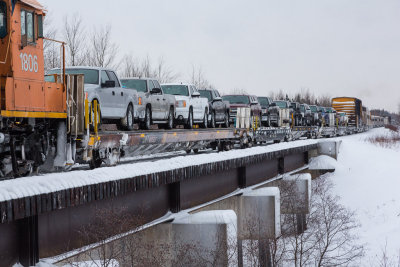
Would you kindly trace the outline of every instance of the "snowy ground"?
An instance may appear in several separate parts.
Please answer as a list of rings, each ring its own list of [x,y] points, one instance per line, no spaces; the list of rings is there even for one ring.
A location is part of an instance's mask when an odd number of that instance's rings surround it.
[[[330,177],[335,185],[334,191],[340,196],[343,204],[352,210],[356,211],[357,217],[361,225],[359,234],[362,242],[366,244],[366,254],[359,266],[379,266],[383,255],[383,251],[386,251],[394,266],[396,266],[400,256],[400,145],[398,143],[390,148],[386,148],[381,146],[367,141],[370,138],[375,136],[390,135],[390,130],[382,128],[378,128],[362,134],[340,138],[343,141],[339,153],[336,171],[331,174],[325,174]]]

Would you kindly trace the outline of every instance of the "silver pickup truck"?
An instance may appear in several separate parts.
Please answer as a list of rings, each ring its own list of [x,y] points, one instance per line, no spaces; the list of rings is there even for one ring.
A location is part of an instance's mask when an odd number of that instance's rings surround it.
[[[138,103],[137,108],[139,125],[141,129],[150,129],[152,124],[158,124],[159,128],[164,127],[171,130],[174,126],[175,100],[173,96],[165,94],[164,93],[159,83],[156,79],[146,78],[125,78],[120,80],[124,87],[128,89],[137,91],[138,97]]]
[[[65,71],[68,74],[84,74],[84,91],[87,95],[89,103],[93,104],[95,99],[99,104],[99,116],[98,121],[102,123],[107,122],[116,123],[119,129],[124,130],[134,130],[134,122],[138,115],[137,105],[138,103],[138,92],[122,87],[118,78],[114,71],[109,69],[98,67],[91,67],[77,66],[75,67],[67,67]],[[51,74],[60,74],[60,69],[51,69],[47,74],[46,79],[55,79]]]

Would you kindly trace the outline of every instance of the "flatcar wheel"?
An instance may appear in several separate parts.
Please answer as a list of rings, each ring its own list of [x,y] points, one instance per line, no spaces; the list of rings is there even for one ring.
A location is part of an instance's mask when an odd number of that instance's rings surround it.
[[[100,158],[99,153],[96,149],[94,152],[93,150],[93,154],[92,158],[89,162],[90,169],[94,169],[100,167],[102,163],[102,159]]]

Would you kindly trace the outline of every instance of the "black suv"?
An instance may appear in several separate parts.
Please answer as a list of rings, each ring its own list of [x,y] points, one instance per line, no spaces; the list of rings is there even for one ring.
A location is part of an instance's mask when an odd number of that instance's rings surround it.
[[[271,98],[267,97],[258,97],[258,100],[260,104],[262,109],[261,124],[262,126],[266,126],[267,127],[271,126],[269,109],[270,104],[274,101]]]
[[[223,101],[218,91],[214,89],[201,89],[203,90],[198,90],[200,94],[200,96],[208,99],[209,105],[209,116],[208,121],[209,127],[214,128],[215,128],[217,124],[221,124],[226,128],[230,127],[229,126],[229,109],[230,105],[228,101]]]

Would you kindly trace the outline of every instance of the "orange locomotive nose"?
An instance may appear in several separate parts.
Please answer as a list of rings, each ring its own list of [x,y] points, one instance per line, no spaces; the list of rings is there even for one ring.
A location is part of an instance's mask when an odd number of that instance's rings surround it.
[[[0,52],[0,75],[1,99],[0,103],[1,113],[3,117],[57,118],[66,118],[66,91],[61,81],[46,82],[44,78],[43,31],[43,22],[45,14],[44,8],[35,0],[22,0],[17,2],[9,0],[0,0]]]

